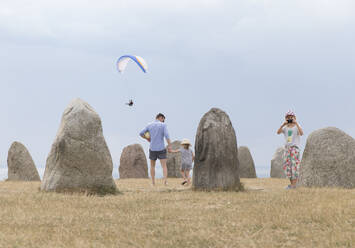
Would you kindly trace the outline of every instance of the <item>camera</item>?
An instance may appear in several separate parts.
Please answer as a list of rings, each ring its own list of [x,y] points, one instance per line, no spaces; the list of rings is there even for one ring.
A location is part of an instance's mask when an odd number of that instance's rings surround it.
[[[288,119],[287,122],[289,123],[293,123],[293,119]]]

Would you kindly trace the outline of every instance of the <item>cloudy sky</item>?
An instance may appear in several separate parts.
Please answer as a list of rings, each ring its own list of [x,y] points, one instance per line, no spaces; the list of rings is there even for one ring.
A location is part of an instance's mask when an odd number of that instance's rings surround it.
[[[7,152],[13,140],[20,141],[28,147],[42,175],[46,159],[60,123],[62,112],[73,98],[80,97],[94,107],[102,119],[105,136],[113,157],[115,178],[122,148],[128,144],[139,143],[148,149],[147,144],[138,137],[138,132],[160,112],[166,113],[168,126],[173,139],[189,138],[193,141],[200,117],[212,107],[219,107],[229,114],[237,133],[238,145],[247,145],[251,150],[259,176],[268,176],[271,158],[276,148],[282,145],[284,138],[275,134],[283,119],[284,113],[289,109],[295,110],[306,134],[301,141],[304,146],[308,134],[321,127],[335,126],[355,137],[354,97],[355,87],[355,2],[351,0],[299,0],[295,1],[273,0],[241,0],[237,1],[207,0],[181,0],[177,1],[159,0],[142,1],[132,0],[75,1],[63,0],[58,1],[2,0],[0,4],[0,112],[2,117],[0,123],[0,180],[7,177]],[[149,73],[143,74],[133,63],[129,65],[124,75],[117,74],[114,61],[122,54],[133,54],[143,56],[149,65]],[[136,101],[136,107],[130,108],[123,104],[131,97]]]

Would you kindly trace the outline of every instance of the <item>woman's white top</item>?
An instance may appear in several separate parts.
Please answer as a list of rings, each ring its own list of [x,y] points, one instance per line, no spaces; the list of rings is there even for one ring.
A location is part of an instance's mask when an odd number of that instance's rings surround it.
[[[300,135],[297,127],[295,124],[295,126],[291,128],[286,126],[282,129],[285,139],[285,147],[289,147],[296,146],[299,148],[300,148]]]

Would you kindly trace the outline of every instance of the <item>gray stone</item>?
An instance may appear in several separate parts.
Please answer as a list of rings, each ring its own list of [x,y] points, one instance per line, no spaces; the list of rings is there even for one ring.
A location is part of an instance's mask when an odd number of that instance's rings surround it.
[[[181,154],[180,152],[178,153],[168,153],[167,158],[167,163],[168,177],[171,178],[181,178],[182,176],[180,172],[181,168]],[[176,150],[180,148],[181,146],[181,141],[174,141],[173,143],[172,141],[171,148],[174,150]]]
[[[283,164],[284,150],[285,152],[284,147],[279,147],[274,154],[272,158],[271,163],[270,177],[273,178],[286,178],[285,172],[284,172],[283,168]]]
[[[195,165],[193,171],[193,188],[196,190],[239,190],[241,186],[238,172],[239,170],[238,152],[236,134],[228,115],[220,109],[214,108],[204,115],[199,124],[196,136],[195,145],[195,150],[196,154],[195,159]]]
[[[40,177],[33,160],[29,152],[24,145],[19,142],[13,142],[8,152],[7,165],[8,163],[8,181],[40,181]]]
[[[142,146],[139,144],[134,144],[128,146],[124,148],[121,154],[120,160],[119,173],[121,179],[128,178],[148,178],[148,168],[147,159],[144,151]]]
[[[239,177],[242,178],[256,178],[256,174],[255,165],[252,156],[248,147],[244,146],[240,146],[238,149],[239,169]]]
[[[113,165],[111,155],[103,135],[101,120],[99,116],[89,104],[80,99],[75,99],[69,105],[64,112],[62,118],[61,123],[47,160],[44,176],[41,187],[43,191],[53,191],[60,192],[67,191],[72,192],[107,193],[116,193],[116,185],[113,179],[112,174]]]
[[[355,141],[353,138],[342,131],[334,127],[329,127],[314,131],[308,137],[301,164],[299,185],[311,187],[334,187],[355,188]]]

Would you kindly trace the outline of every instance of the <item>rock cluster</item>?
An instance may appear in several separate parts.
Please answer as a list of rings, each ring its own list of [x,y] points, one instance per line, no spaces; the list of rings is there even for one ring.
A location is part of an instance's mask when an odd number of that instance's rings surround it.
[[[283,147],[279,147],[274,154],[272,158],[271,163],[270,177],[273,178],[286,178],[285,171],[284,173],[283,167],[283,163],[284,151],[285,151]]]
[[[248,147],[244,146],[240,146],[238,149],[239,169],[239,174],[240,178],[256,178],[256,174],[255,165],[252,156]]]
[[[72,192],[73,191],[96,193],[116,193],[116,185],[112,176],[113,165],[111,155],[103,135],[101,120],[99,116],[89,104],[80,99],[74,99],[64,111],[58,132],[47,159],[44,177],[42,182],[41,189],[45,191],[55,191],[59,192],[66,191]]]
[[[203,116],[199,124],[195,141],[195,165],[193,171],[193,188],[196,190],[240,190],[239,168],[237,144],[236,134],[228,115],[223,111],[217,108],[213,108]]]
[[[143,147],[139,144],[135,144],[127,146],[123,150],[120,159],[119,174],[121,179],[128,178],[148,178],[148,166],[146,156],[144,152]]]
[[[334,187],[355,188],[355,141],[353,138],[342,131],[334,127],[328,127],[312,132],[309,136],[307,140],[301,163],[299,185],[311,187]]]
[[[178,153],[168,153],[167,158],[167,163],[168,177],[173,178],[181,178],[182,176],[180,171],[181,169],[181,156],[180,152]],[[176,150],[180,148],[181,146],[181,141],[174,141],[173,143],[172,141],[171,148],[174,150]]]
[[[33,160],[29,152],[25,146],[19,142],[14,142],[11,146],[8,152],[7,165],[8,163],[8,181],[40,181],[40,177]]]

